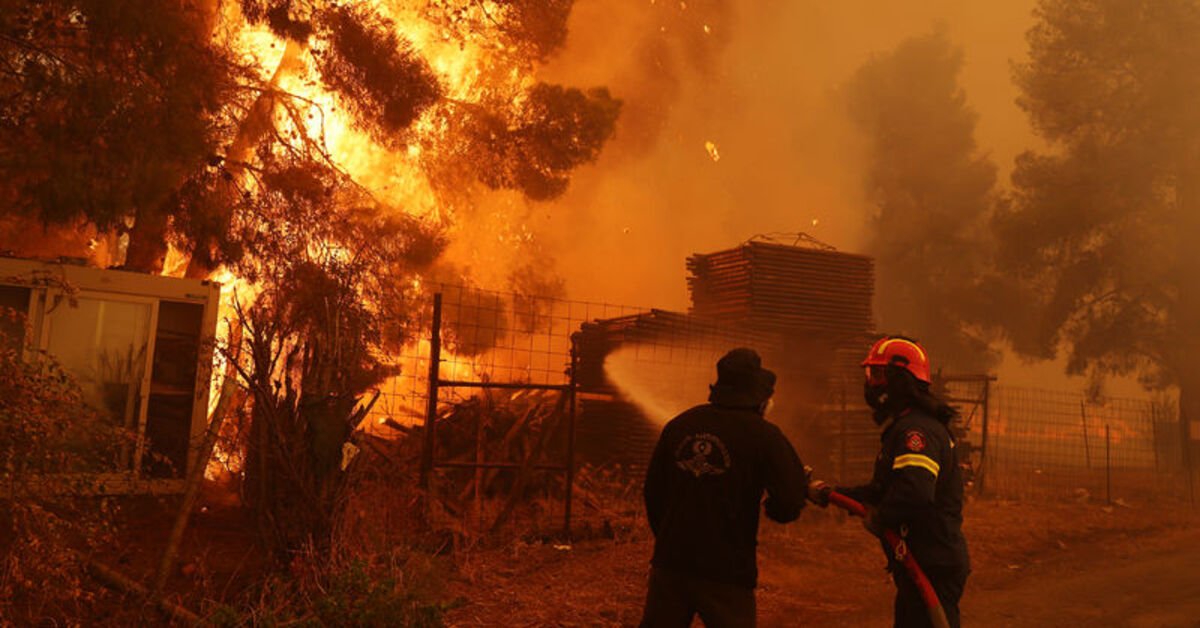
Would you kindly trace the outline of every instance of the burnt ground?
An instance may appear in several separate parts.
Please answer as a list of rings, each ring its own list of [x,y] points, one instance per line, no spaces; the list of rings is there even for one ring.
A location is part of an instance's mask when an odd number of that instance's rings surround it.
[[[962,609],[968,626],[1200,626],[1200,516],[1192,507],[1163,504],[1112,508],[1091,504],[1037,504],[977,500],[968,506],[966,527],[974,568]],[[451,626],[614,626],[637,625],[651,541],[637,529],[630,538],[617,541],[588,541],[563,549],[548,545],[518,545],[476,554],[463,563],[449,593],[464,597],[468,602],[448,615]],[[759,619],[762,626],[831,626],[888,625],[892,589],[877,545],[853,520],[816,510],[805,513],[801,523],[785,526],[765,524],[760,544]]]

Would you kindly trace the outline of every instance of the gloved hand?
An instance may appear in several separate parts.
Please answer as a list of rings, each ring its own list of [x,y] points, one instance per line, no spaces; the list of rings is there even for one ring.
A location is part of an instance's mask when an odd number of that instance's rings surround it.
[[[824,508],[828,506],[829,502],[829,497],[834,487],[823,481],[819,480],[810,480],[807,490],[807,496],[808,500]]]
[[[874,536],[882,538],[884,529],[879,516],[878,511],[875,507],[868,505],[864,505],[867,514],[863,517],[863,527]]]

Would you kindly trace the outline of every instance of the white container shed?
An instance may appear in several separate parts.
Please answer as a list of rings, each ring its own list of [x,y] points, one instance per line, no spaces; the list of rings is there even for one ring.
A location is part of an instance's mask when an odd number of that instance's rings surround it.
[[[182,492],[187,471],[194,465],[206,425],[220,285],[211,281],[168,277],[64,263],[0,257],[0,307],[26,313],[25,327],[0,316],[0,341],[24,350],[26,357],[41,350],[53,357],[80,385],[85,401],[107,418],[136,434],[135,444],[107,458],[112,462],[88,475],[88,484],[95,492],[113,494]]]

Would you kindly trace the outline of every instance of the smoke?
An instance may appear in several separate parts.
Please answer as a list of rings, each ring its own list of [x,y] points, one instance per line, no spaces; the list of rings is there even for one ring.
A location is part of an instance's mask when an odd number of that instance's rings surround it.
[[[878,209],[865,192],[871,166],[871,138],[851,121],[844,95],[846,84],[872,57],[890,52],[904,41],[938,31],[963,54],[959,80],[969,109],[979,114],[974,136],[981,157],[995,163],[1002,193],[1016,154],[1041,145],[1015,101],[1018,93],[1010,69],[1026,55],[1025,33],[1033,24],[1033,0],[987,4],[953,0],[895,4],[861,1],[832,3],[810,0],[735,3],[716,0],[621,2],[577,0],[570,14],[563,46],[546,55],[530,80],[588,88],[604,87],[622,104],[614,137],[604,145],[597,161],[574,170],[566,193],[553,201],[532,201],[513,190],[483,190],[473,186],[448,227],[447,270],[487,288],[563,294],[571,298],[682,309],[687,307],[684,261],[690,253],[730,247],[757,233],[804,231],[846,251],[865,251],[869,245],[871,217]],[[999,372],[1005,381],[1044,385],[1061,367],[1029,366],[1006,355]]]
[[[993,364],[988,337],[971,328],[983,317],[991,314],[992,291],[980,289],[980,277],[988,268],[989,238],[986,222],[994,205],[995,165],[978,152],[975,137],[977,114],[967,106],[958,79],[963,60],[961,50],[940,31],[906,40],[890,52],[876,56],[858,69],[843,90],[850,115],[871,139],[866,184],[877,213],[870,219],[873,227],[867,251],[876,258],[876,315],[882,329],[918,336],[947,369],[977,371]]]
[[[664,345],[649,347],[626,345],[614,351],[606,357],[604,365],[605,374],[620,390],[622,396],[636,405],[646,417],[660,426],[688,408],[706,402],[709,385],[715,376],[715,364],[724,352],[715,349],[708,355],[703,355],[694,348],[688,348],[688,359],[684,361],[669,361],[652,358],[657,353],[667,355],[673,352]],[[686,348],[680,347],[675,350],[675,355],[680,355]]]
[[[757,233],[802,230],[847,252],[866,251],[874,206],[864,192],[869,166],[869,138],[851,122],[844,98],[845,84],[873,55],[887,54],[906,40],[940,31],[963,54],[958,80],[969,108],[979,115],[974,133],[979,155],[995,164],[999,192],[1007,191],[1015,157],[1025,150],[1044,147],[1016,102],[1019,90],[1012,80],[1012,66],[1027,58],[1026,33],[1034,24],[1034,0],[993,3],[941,0],[918,3],[885,3],[863,0],[834,3],[810,0],[704,4],[655,1],[614,3],[601,0],[578,0],[570,18],[566,46],[539,74],[540,79],[584,86],[604,85],[624,104],[615,135],[595,164],[578,169],[565,196],[553,203],[532,206],[526,224],[572,298],[683,309],[688,305],[684,261],[690,253],[728,248]],[[1084,388],[1087,382],[1064,376],[1065,361],[1029,363],[1006,350],[995,372],[1011,385]],[[1136,382],[1109,381],[1110,394],[1136,394]],[[705,144],[712,141],[721,157],[714,162]]]
[[[540,79],[586,86],[605,85],[624,104],[615,135],[596,164],[579,169],[562,200],[530,208],[528,224],[573,298],[682,309],[688,307],[684,261],[690,253],[728,248],[757,233],[802,230],[845,251],[862,252],[867,248],[869,219],[876,209],[863,192],[869,166],[868,137],[850,121],[843,94],[846,83],[872,56],[894,50],[902,41],[939,31],[964,54],[959,80],[969,108],[978,114],[975,136],[980,155],[995,163],[999,191],[1006,191],[1016,155],[1042,145],[1016,101],[1019,92],[1012,80],[1012,66],[1027,57],[1025,34],[1034,23],[1034,0],[993,3],[941,0],[920,3],[774,1],[704,5],[709,33],[688,16],[695,3],[577,1],[564,50],[540,72]],[[1006,351],[996,372],[1006,384],[1084,387],[1084,381],[1063,376],[1065,361],[1029,363]],[[1112,381],[1108,390],[1116,394],[1134,394],[1136,383]],[[715,162],[704,145],[714,143],[721,158]]]
[[[582,85],[605,85],[624,103],[616,134],[595,165],[580,169],[562,200],[530,211],[530,227],[544,238],[571,297],[682,308],[687,304],[683,262],[690,253],[730,247],[757,233],[803,230],[845,251],[863,250],[870,204],[863,193],[865,139],[849,120],[838,89],[872,54],[890,50],[906,38],[926,34],[940,24],[965,54],[961,79],[970,106],[980,114],[977,139],[983,151],[991,153],[1005,179],[1014,155],[1034,142],[1025,118],[1015,104],[1016,90],[1010,81],[1009,62],[1024,53],[1024,32],[1032,23],[1032,0],[984,4],[945,0],[924,3],[830,2],[613,2],[579,0],[572,13],[566,47],[540,74],[539,79]],[[720,160],[705,148],[711,141]]]

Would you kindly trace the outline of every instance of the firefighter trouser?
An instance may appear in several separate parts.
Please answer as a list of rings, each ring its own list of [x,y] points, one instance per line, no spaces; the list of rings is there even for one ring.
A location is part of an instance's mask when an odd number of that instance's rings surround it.
[[[893,579],[897,588],[894,606],[894,628],[927,628],[932,626],[928,610],[918,588],[903,567],[898,565],[893,570]],[[960,628],[959,602],[963,593],[968,572],[965,568],[953,566],[932,566],[922,566],[925,574],[937,594],[951,628]]]
[[[693,617],[698,614],[707,628],[751,628],[755,626],[756,607],[754,590],[736,585],[717,582],[668,570],[652,567],[641,628],[686,628],[691,625]]]

